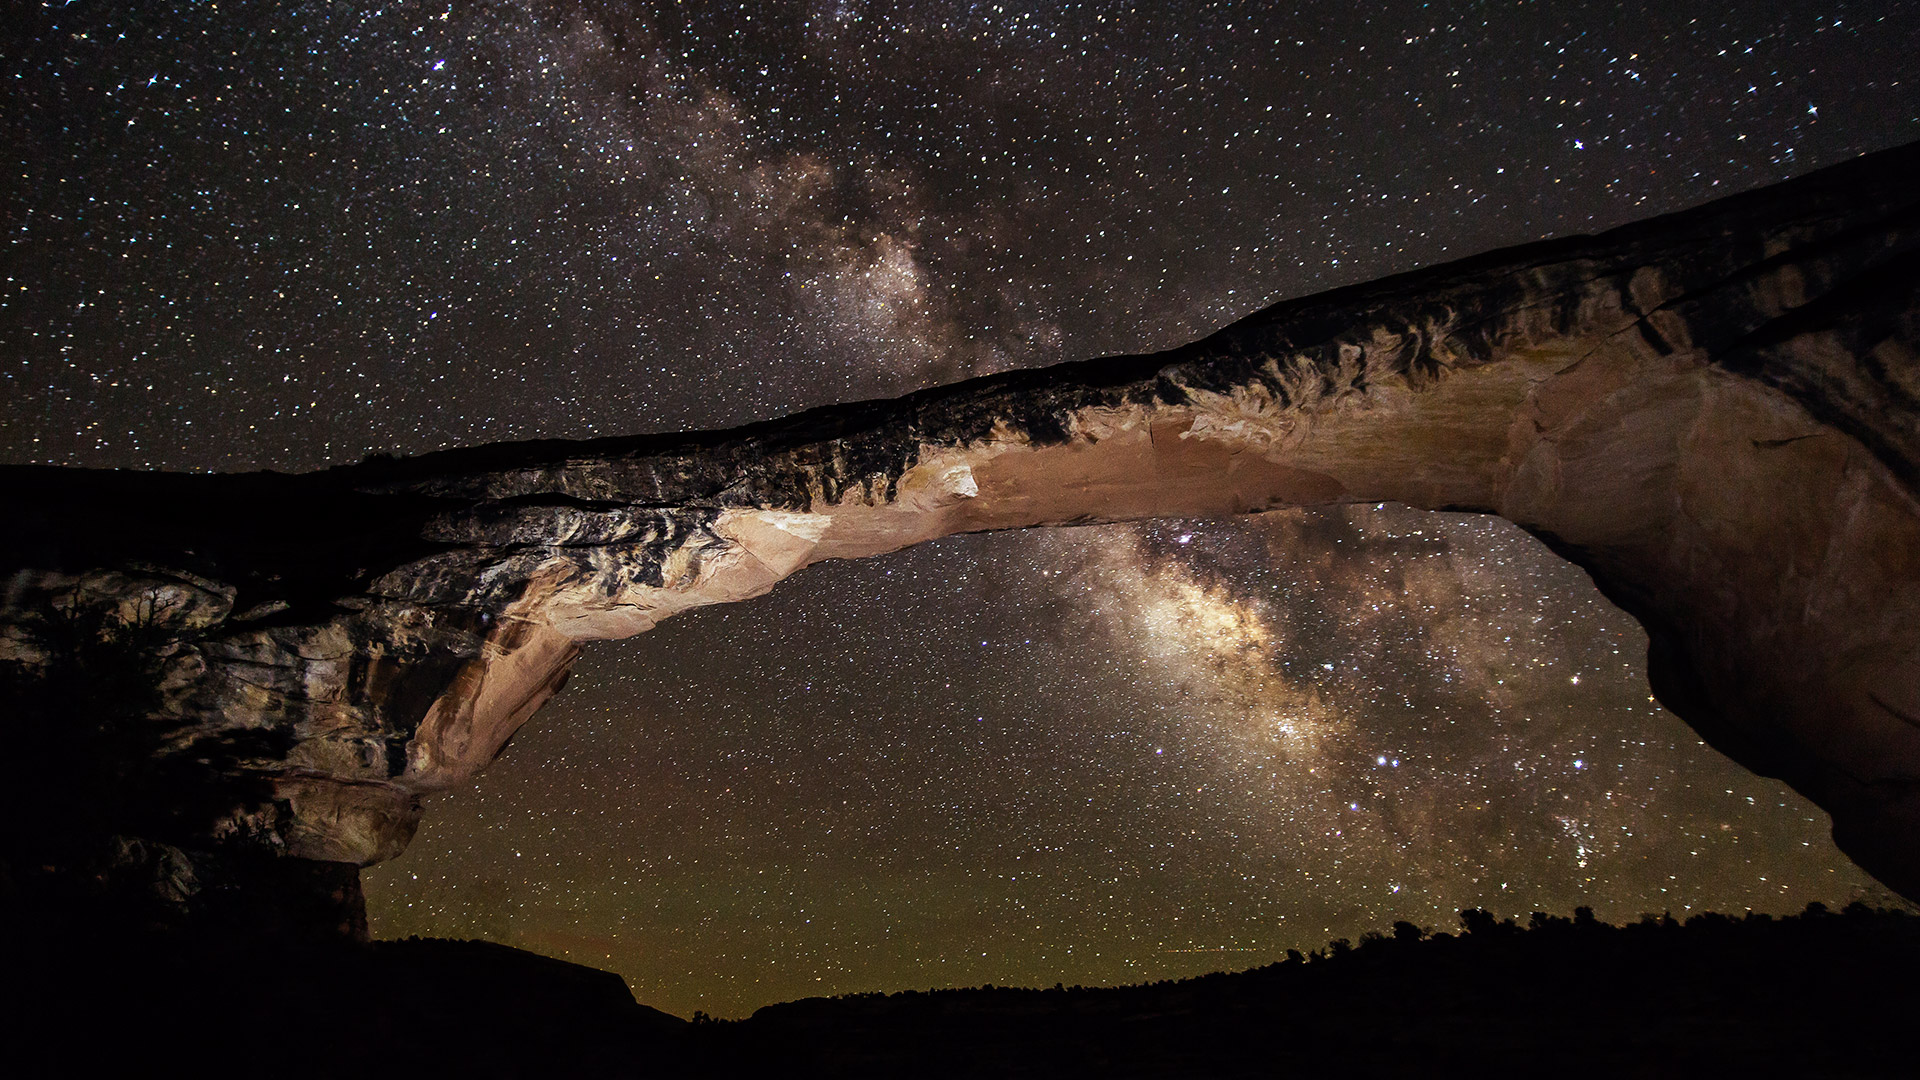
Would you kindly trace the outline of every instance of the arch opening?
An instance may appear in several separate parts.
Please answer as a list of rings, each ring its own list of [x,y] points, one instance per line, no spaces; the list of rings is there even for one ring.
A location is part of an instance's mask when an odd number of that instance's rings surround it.
[[[1589,905],[1618,920],[1649,910],[1788,909],[1884,894],[1830,845],[1825,815],[1783,785],[1741,770],[1649,699],[1643,632],[1578,570],[1500,518],[1384,505],[952,537],[865,561],[818,564],[761,598],[687,614],[632,640],[589,647],[570,686],[471,789],[437,801],[410,852],[365,874],[375,933],[481,936],[620,971],[642,999],[683,1014],[739,1015],[777,999],[912,986],[1129,982],[1246,966],[1406,920],[1443,928],[1463,906],[1516,914]]]

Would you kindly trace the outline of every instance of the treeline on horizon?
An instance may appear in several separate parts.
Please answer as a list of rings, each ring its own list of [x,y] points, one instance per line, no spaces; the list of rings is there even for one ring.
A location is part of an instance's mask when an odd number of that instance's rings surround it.
[[[46,942],[7,968],[20,1005],[7,1016],[24,1034],[111,1024],[117,1038],[79,1043],[20,1037],[15,1046],[54,1055],[48,1076],[145,1070],[151,1046],[208,1065],[201,1075],[254,1075],[266,1060],[294,1076],[362,1075],[828,1077],[1219,1077],[1292,1076],[1617,1075],[1912,1076],[1911,1018],[1920,1007],[1920,986],[1905,976],[1920,964],[1920,916],[1855,902],[1835,912],[1816,902],[1795,915],[1661,914],[1616,927],[1579,908],[1571,918],[1537,913],[1524,922],[1469,908],[1451,931],[1430,932],[1408,922],[1243,971],[1112,987],[983,987],[853,994],[768,1005],[744,1020],[677,1019],[637,1003],[619,976],[499,944],[433,938],[249,948],[169,933],[138,940],[111,933]],[[285,1062],[285,1039],[302,1031],[300,1061]]]
[[[1116,987],[982,988],[857,994],[768,1005],[743,1020],[687,1023],[681,1053],[693,1074],[753,1077],[1182,1077],[1544,1075],[1561,1077],[1704,1076],[1882,1077],[1914,1075],[1910,1034],[1920,989],[1907,975],[1920,961],[1920,916],[1854,902],[1835,912],[1818,902],[1793,915],[1659,914],[1616,927],[1579,908],[1571,918],[1537,913],[1523,922],[1476,908],[1460,912],[1458,927],[1435,934],[1409,922],[1249,969]]]
[[[1430,930],[1404,920],[1394,922],[1388,932],[1370,931],[1357,940],[1338,938],[1308,953],[1289,948],[1282,959],[1253,968],[1111,986],[1055,985],[1049,988],[992,985],[860,992],[798,1000],[784,1005],[979,994],[1119,994],[1147,989],[1183,987],[1283,973],[1294,968],[1325,970],[1328,964],[1405,958],[1415,951],[1443,952],[1453,947],[1469,950],[1527,941],[1541,945],[1621,940],[1655,944],[1692,937],[1713,938],[1725,945],[1767,934],[1792,934],[1799,927],[1815,927],[1851,932],[1920,934],[1920,915],[1902,908],[1876,907],[1856,899],[1837,911],[1820,901],[1809,902],[1801,912],[1779,916],[1750,910],[1739,916],[1708,911],[1677,919],[1671,912],[1642,914],[1637,921],[1617,925],[1597,919],[1589,906],[1577,907],[1570,918],[1535,910],[1523,925],[1514,917],[1502,918],[1481,907],[1460,910],[1457,933]],[[695,1012],[695,1023],[732,1023]]]

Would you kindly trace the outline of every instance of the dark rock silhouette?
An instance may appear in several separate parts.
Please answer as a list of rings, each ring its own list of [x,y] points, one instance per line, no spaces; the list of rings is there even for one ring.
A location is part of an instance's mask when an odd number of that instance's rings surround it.
[[[19,790],[8,808],[7,895],[24,904],[141,896],[141,919],[221,926],[296,919],[238,917],[256,892],[268,913],[308,881],[312,932],[358,931],[356,868],[400,853],[418,823],[421,796],[467,782],[560,686],[582,641],[635,634],[682,610],[754,596],[813,562],[875,554],[955,532],[1377,500],[1505,515],[1580,565],[1650,632],[1649,679],[1661,700],[1734,759],[1790,783],[1832,813],[1840,846],[1893,889],[1920,897],[1920,217],[1920,145],[1597,236],[1549,241],[1279,304],[1181,349],[999,375],[886,401],[837,406],[728,432],[486,446],[294,476],[141,474],[24,467],[0,468],[0,659],[18,708],[4,742]]]
[[[408,941],[239,951],[168,937],[18,940],[0,952],[15,1004],[4,1014],[9,1066],[19,1075],[134,1075],[190,1067],[194,1076],[331,1076],[1086,1077],[1511,1075],[1888,1077],[1912,1075],[1911,1021],[1920,993],[1905,975],[1920,958],[1920,917],[1853,906],[1834,914],[1815,906],[1799,917],[1659,916],[1617,929],[1580,912],[1573,919],[1536,914],[1525,927],[1482,912],[1462,913],[1467,933],[1423,935],[1416,926],[1243,972],[1121,988],[955,989],[803,1000],[764,1008],[745,1021],[681,1020],[635,1004],[618,976],[482,942]]]
[[[241,945],[229,936],[118,933],[110,928],[55,937],[43,933],[0,950],[10,1004],[0,1021],[7,1042],[2,1060],[11,1076],[186,1075],[205,1077],[395,1075],[492,1077],[649,1075],[660,1054],[677,1055],[682,1020],[635,1003],[623,980],[613,974],[485,942],[428,940],[358,943],[340,941]]]
[[[1461,913],[1472,930],[1457,936],[1370,935],[1356,946],[1239,973],[1111,989],[972,989],[807,1000],[762,1008],[746,1021],[696,1025],[688,1032],[696,1067],[721,1076],[1112,1076],[1116,1077],[1506,1075],[1601,1076],[1897,1076],[1913,1071],[1908,1018],[1920,995],[1898,975],[1920,952],[1920,918],[1856,907],[1841,915],[1818,911],[1783,919],[1697,915],[1684,923],[1653,916],[1621,929],[1597,922],[1584,910],[1575,920],[1536,914],[1529,929],[1481,912]]]

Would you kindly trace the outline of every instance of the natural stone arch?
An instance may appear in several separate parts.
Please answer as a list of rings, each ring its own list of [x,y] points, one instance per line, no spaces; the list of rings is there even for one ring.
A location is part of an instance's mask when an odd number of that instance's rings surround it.
[[[1920,149],[1910,147],[1603,236],[1541,243],[1274,306],[1183,349],[995,376],[882,402],[836,407],[723,433],[487,446],[298,476],[187,477],[9,469],[12,658],[39,662],[20,613],[48,597],[111,605],[162,596],[174,634],[163,711],[203,734],[249,728],[285,732],[289,750],[235,766],[271,782],[275,795],[240,806],[213,831],[294,858],[362,865],[397,855],[412,834],[421,796],[467,782],[560,685],[582,641],[638,634],[679,611],[754,596],[815,561],[874,555],[951,533],[1144,518],[1221,516],[1282,506],[1384,501],[1503,515],[1547,541],[1649,630],[1649,677],[1660,700],[1738,762],[1787,781],[1832,812],[1841,848],[1898,891],[1920,895],[1920,508],[1913,497],[1920,451]]]

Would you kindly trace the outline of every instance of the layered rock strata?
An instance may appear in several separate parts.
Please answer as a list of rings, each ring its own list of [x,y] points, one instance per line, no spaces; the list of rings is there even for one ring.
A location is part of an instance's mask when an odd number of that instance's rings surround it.
[[[757,596],[815,561],[871,556],[951,533],[1375,501],[1503,515],[1579,565],[1650,633],[1649,676],[1661,701],[1748,768],[1784,779],[1831,812],[1841,847],[1895,890],[1920,898],[1920,188],[1920,147],[1907,147],[1604,235],[1549,241],[1276,305],[1181,349],[990,376],[893,400],[832,407],[727,432],[484,446],[294,476],[142,474],[20,467],[2,470],[0,656],[27,680],[59,663],[49,626],[87,611],[152,657],[157,695],[140,707],[158,759],[191,758],[243,795],[153,841],[189,864],[220,851],[361,866],[398,855],[414,832],[423,796],[468,782],[561,685],[583,642],[636,634],[681,611]],[[16,761],[15,768],[60,773],[65,761]],[[192,907],[192,873],[170,887]]]

